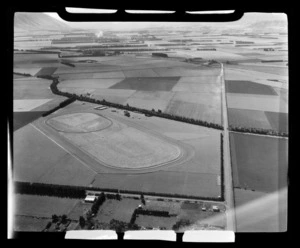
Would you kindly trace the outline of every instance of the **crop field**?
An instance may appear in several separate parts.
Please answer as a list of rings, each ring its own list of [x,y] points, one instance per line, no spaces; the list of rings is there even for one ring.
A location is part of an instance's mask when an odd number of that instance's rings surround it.
[[[50,76],[56,71],[57,67],[44,67],[34,75],[37,77],[38,76],[43,76],[50,75]]]
[[[13,97],[15,100],[20,99],[51,99],[55,97],[51,91],[49,87],[52,81],[43,79],[27,78],[20,78],[14,80],[13,89]]]
[[[268,119],[268,120],[272,127],[272,129],[282,132],[288,132],[288,115],[287,113],[269,112],[266,111],[265,114]]]
[[[287,188],[274,193],[270,194],[254,191],[241,189],[234,189],[235,200],[236,208],[236,216],[237,232],[285,232],[287,229]],[[258,215],[257,213],[261,213]]]
[[[271,87],[269,86],[256,83],[248,81],[230,80],[226,80],[226,92],[229,93],[236,93],[249,94],[268,95],[277,95],[276,91]]]
[[[200,104],[187,102],[176,100],[172,100],[169,104],[165,112],[170,114],[201,120],[203,120],[215,123],[221,123],[221,112],[220,108],[203,104]]]
[[[217,108],[221,108],[221,94],[219,93],[213,94],[215,93],[202,93],[180,92],[176,92],[172,100],[173,101],[179,101],[198,104],[203,104],[209,106],[213,106]]]
[[[240,65],[234,67],[252,71],[256,71],[266,73],[277,75],[286,76],[288,76],[288,67],[270,66],[274,64],[273,63],[267,64],[269,63],[257,63],[255,64]],[[276,60],[276,58],[270,58],[271,61],[273,59]],[[265,57],[262,58],[266,59]]]
[[[87,203],[83,201],[85,200],[79,200],[75,205],[69,212],[68,214],[68,218],[72,219],[77,221],[79,218],[79,216],[83,216],[85,214],[91,209],[92,205],[92,203]]]
[[[220,134],[215,134],[217,135],[212,135],[204,137],[198,138],[194,138],[186,140],[181,141],[192,146],[195,154],[189,161],[183,164],[179,165],[173,165],[163,170],[168,171],[181,172],[183,171],[191,173],[195,173],[210,174],[220,175],[220,149],[217,149],[218,146],[220,146]]]
[[[66,97],[60,96],[55,95],[54,98],[47,102],[31,110],[32,111],[47,111],[53,108],[58,106],[60,103],[67,99]]]
[[[26,216],[22,216],[16,215],[14,217],[13,230],[16,231],[20,232],[24,231],[29,232],[41,232],[46,226],[50,219],[38,218]]]
[[[267,80],[269,79],[276,79],[280,81],[287,82],[288,78],[287,76],[282,75],[278,75],[267,73],[242,69],[238,69],[232,68],[227,65],[225,65],[225,81],[230,80],[237,81],[235,80],[256,82],[262,84],[277,87],[281,87],[287,84],[283,84],[279,82],[273,82]]]
[[[32,76],[33,76],[42,69],[39,67],[23,68],[14,67],[13,71],[18,73],[22,73],[29,74]]]
[[[159,75],[158,74],[153,71],[155,70],[153,70],[149,68],[149,69],[132,70],[123,70],[123,72],[126,78],[135,77],[133,78],[140,77],[159,77]]]
[[[87,186],[93,179],[95,173],[91,171],[86,167],[81,164],[81,162],[76,159],[36,129],[32,125],[28,125],[14,132],[13,143],[14,159],[13,178],[17,181],[36,182],[57,184],[80,185]]]
[[[14,66],[17,67],[27,68],[38,67],[55,67],[64,66],[59,63],[59,59],[57,54],[37,54],[33,53],[35,54],[14,54]],[[30,61],[30,63],[27,62]]]
[[[153,71],[156,73],[161,77],[194,77],[213,76],[218,76],[220,73],[220,69],[214,69],[210,68],[205,70],[200,70],[197,68],[192,68],[194,69],[189,68],[185,68],[179,67],[176,68],[172,67],[163,68],[159,67],[160,68],[153,68]]]
[[[110,199],[106,199],[106,200],[100,208],[96,217],[94,218],[100,222],[108,223],[113,219],[129,223],[132,215],[134,211],[142,201],[128,198],[122,198],[122,200],[121,201]]]
[[[32,110],[52,100],[53,99],[25,99],[23,100],[14,100],[13,103],[13,111],[16,112],[27,112]]]
[[[66,80],[62,81],[58,86],[58,88],[82,88],[102,89],[106,89],[110,87],[123,80],[122,78],[104,79],[88,79],[82,78],[84,79],[80,79]]]
[[[94,187],[104,188],[121,189],[135,191],[150,192],[154,192],[162,194],[177,194],[190,196],[211,197],[218,197],[220,194],[220,186],[217,185],[217,180],[216,175],[208,174],[203,174],[183,172],[158,171],[153,173],[120,175],[114,174],[109,175],[107,174],[99,174],[97,175],[93,184]]]
[[[75,205],[78,201],[77,199],[63,198],[44,196],[30,195],[20,194],[16,194],[14,199],[16,207],[15,213],[18,215],[34,216],[39,217],[46,217],[50,218],[54,214],[59,215],[68,214],[69,212]]]
[[[138,225],[147,228],[147,227],[158,228],[164,228],[168,230],[172,230],[173,225],[176,223],[177,219],[176,217],[160,217],[144,215],[138,215],[135,222]]]
[[[182,82],[178,82],[172,90],[172,91],[177,92],[182,92],[201,93],[211,93],[220,94],[221,92],[220,85],[214,85],[207,83],[192,83]]]
[[[256,110],[274,112],[288,113],[288,106],[286,102],[280,97],[279,96],[257,95],[243,94],[227,93],[227,100],[228,108],[235,108],[252,110]]]
[[[266,193],[276,191],[287,186],[287,180],[288,160],[287,156],[288,146],[288,140],[283,138],[264,137],[260,136],[248,135],[235,133],[231,133],[230,138],[233,172],[234,178],[233,176],[234,187],[244,188],[257,191],[266,192]]]
[[[45,113],[45,111],[32,111],[30,112],[14,112],[13,115],[13,130],[15,131],[32,122],[38,118],[42,116],[43,113]]]
[[[241,109],[235,108],[228,108],[228,114],[229,124],[235,126],[239,126],[253,128],[273,129],[264,111],[256,110]]]
[[[124,104],[128,104],[135,107],[151,110],[153,109],[157,110],[159,109],[163,111],[165,110],[165,109],[168,105],[174,94],[173,92],[161,91],[136,91],[136,92],[132,94]]]
[[[109,88],[112,89],[129,89],[133,90],[150,91],[169,91],[172,89],[179,79],[179,77],[153,77],[155,78],[149,77],[142,77],[140,78],[127,78],[118,83],[117,83]]]

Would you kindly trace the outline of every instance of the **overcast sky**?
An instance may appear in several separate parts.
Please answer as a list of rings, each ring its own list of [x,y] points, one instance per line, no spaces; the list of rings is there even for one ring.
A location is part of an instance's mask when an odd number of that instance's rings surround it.
[[[67,22],[60,18],[57,13],[45,13],[54,18],[66,23],[70,26],[75,28],[96,29],[100,29],[106,30],[104,29],[115,30],[123,30],[138,29],[162,26],[170,26],[168,25],[177,26],[183,26],[188,24],[186,23],[167,23],[139,22],[101,22],[103,23],[97,22]],[[234,25],[238,25],[241,23],[246,23],[244,22],[251,23],[256,21],[277,20],[287,20],[286,14],[274,13],[246,13],[241,19],[235,22],[230,23]],[[215,25],[220,25],[216,23],[204,23],[213,26]],[[79,11],[80,10],[75,10],[74,13]],[[85,10],[81,12],[86,12]]]

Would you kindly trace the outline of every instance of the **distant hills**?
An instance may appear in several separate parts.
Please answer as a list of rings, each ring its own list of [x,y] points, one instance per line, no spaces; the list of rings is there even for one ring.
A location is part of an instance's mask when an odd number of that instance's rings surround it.
[[[16,13],[15,15],[14,22],[14,26],[15,32],[19,32],[38,31],[53,31],[66,31],[71,29],[71,27],[64,23],[46,14],[40,13]]]

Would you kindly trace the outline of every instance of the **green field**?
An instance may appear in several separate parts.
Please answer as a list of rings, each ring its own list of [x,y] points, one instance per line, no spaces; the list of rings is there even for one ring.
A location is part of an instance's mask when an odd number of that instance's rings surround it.
[[[276,91],[271,87],[266,85],[260,84],[253,82],[249,81],[231,80],[227,80],[225,81],[226,85],[226,92],[229,93],[236,93],[249,94],[268,95],[277,95]]]
[[[150,192],[154,192],[160,194],[168,194],[173,195],[177,194],[189,196],[208,197],[213,197],[217,198],[220,194],[220,186],[217,185],[217,176],[212,174],[191,173],[185,172],[160,171],[156,172],[134,175],[100,174],[96,176],[93,186],[105,189],[105,188],[129,190],[129,191]]]
[[[142,201],[128,198],[123,198],[121,201],[109,199],[106,199],[106,200],[100,208],[97,215],[94,220],[97,220],[103,223],[108,223],[113,219],[129,223],[131,218],[134,211]]]
[[[274,130],[276,130],[280,132],[288,132],[288,115],[287,113],[269,112],[266,111],[265,114],[269,121],[269,122]]]
[[[50,218],[54,214],[59,215],[68,214],[78,201],[77,199],[63,198],[44,196],[30,195],[20,194],[16,194],[14,198],[16,208],[15,213],[16,215],[20,215],[40,217],[45,217]]]
[[[43,76],[50,75],[50,76],[56,71],[57,67],[44,67],[38,71],[34,76]]]
[[[128,89],[132,90],[151,91],[171,91],[172,89],[179,79],[179,77],[136,77],[138,78],[133,77],[131,78],[127,78],[116,84],[110,87],[110,89]]]
[[[230,137],[231,155],[233,171],[233,177],[234,187],[243,188],[264,192],[273,192],[287,186],[288,154],[287,155],[288,147],[288,140],[283,138],[278,138],[249,135],[235,133],[231,133]]]
[[[15,215],[14,217],[13,230],[19,232],[41,232],[46,226],[50,219],[38,218],[27,216],[23,216]]]
[[[14,112],[13,115],[13,130],[15,131],[33,121],[38,118],[42,116],[43,113],[46,113],[43,111],[32,111],[30,112]]]
[[[272,129],[272,126],[271,126],[267,117],[264,111],[255,110],[251,110],[234,108],[228,108],[228,113],[229,125],[245,127],[250,128],[255,128]]]
[[[84,166],[76,159],[36,129],[32,125],[28,125],[14,132],[13,142],[14,160],[13,174],[14,180],[19,181],[36,182],[58,184],[81,185],[86,186],[91,182],[94,176],[94,172],[89,170],[88,168]]]

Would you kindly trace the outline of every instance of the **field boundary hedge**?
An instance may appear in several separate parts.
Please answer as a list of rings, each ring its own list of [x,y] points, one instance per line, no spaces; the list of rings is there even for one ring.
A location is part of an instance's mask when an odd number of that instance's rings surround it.
[[[145,195],[152,196],[178,198],[198,200],[216,201],[220,202],[224,200],[220,197],[209,197],[195,196],[175,194],[164,193],[150,192],[123,190],[107,188],[102,188],[83,186],[58,185],[54,184],[35,183],[15,181],[14,183],[15,187],[15,193],[24,194],[42,195],[51,196],[63,197],[68,198],[85,198],[86,194],[86,191],[90,191],[111,192],[117,194],[134,194],[139,195],[143,194]],[[109,200],[110,196],[106,195]]]
[[[276,136],[283,137],[287,137],[289,136],[288,133],[284,132],[279,132],[272,129],[253,128],[243,127],[230,125],[228,129],[230,130],[228,131],[233,131],[243,133],[251,133],[265,135]]]

